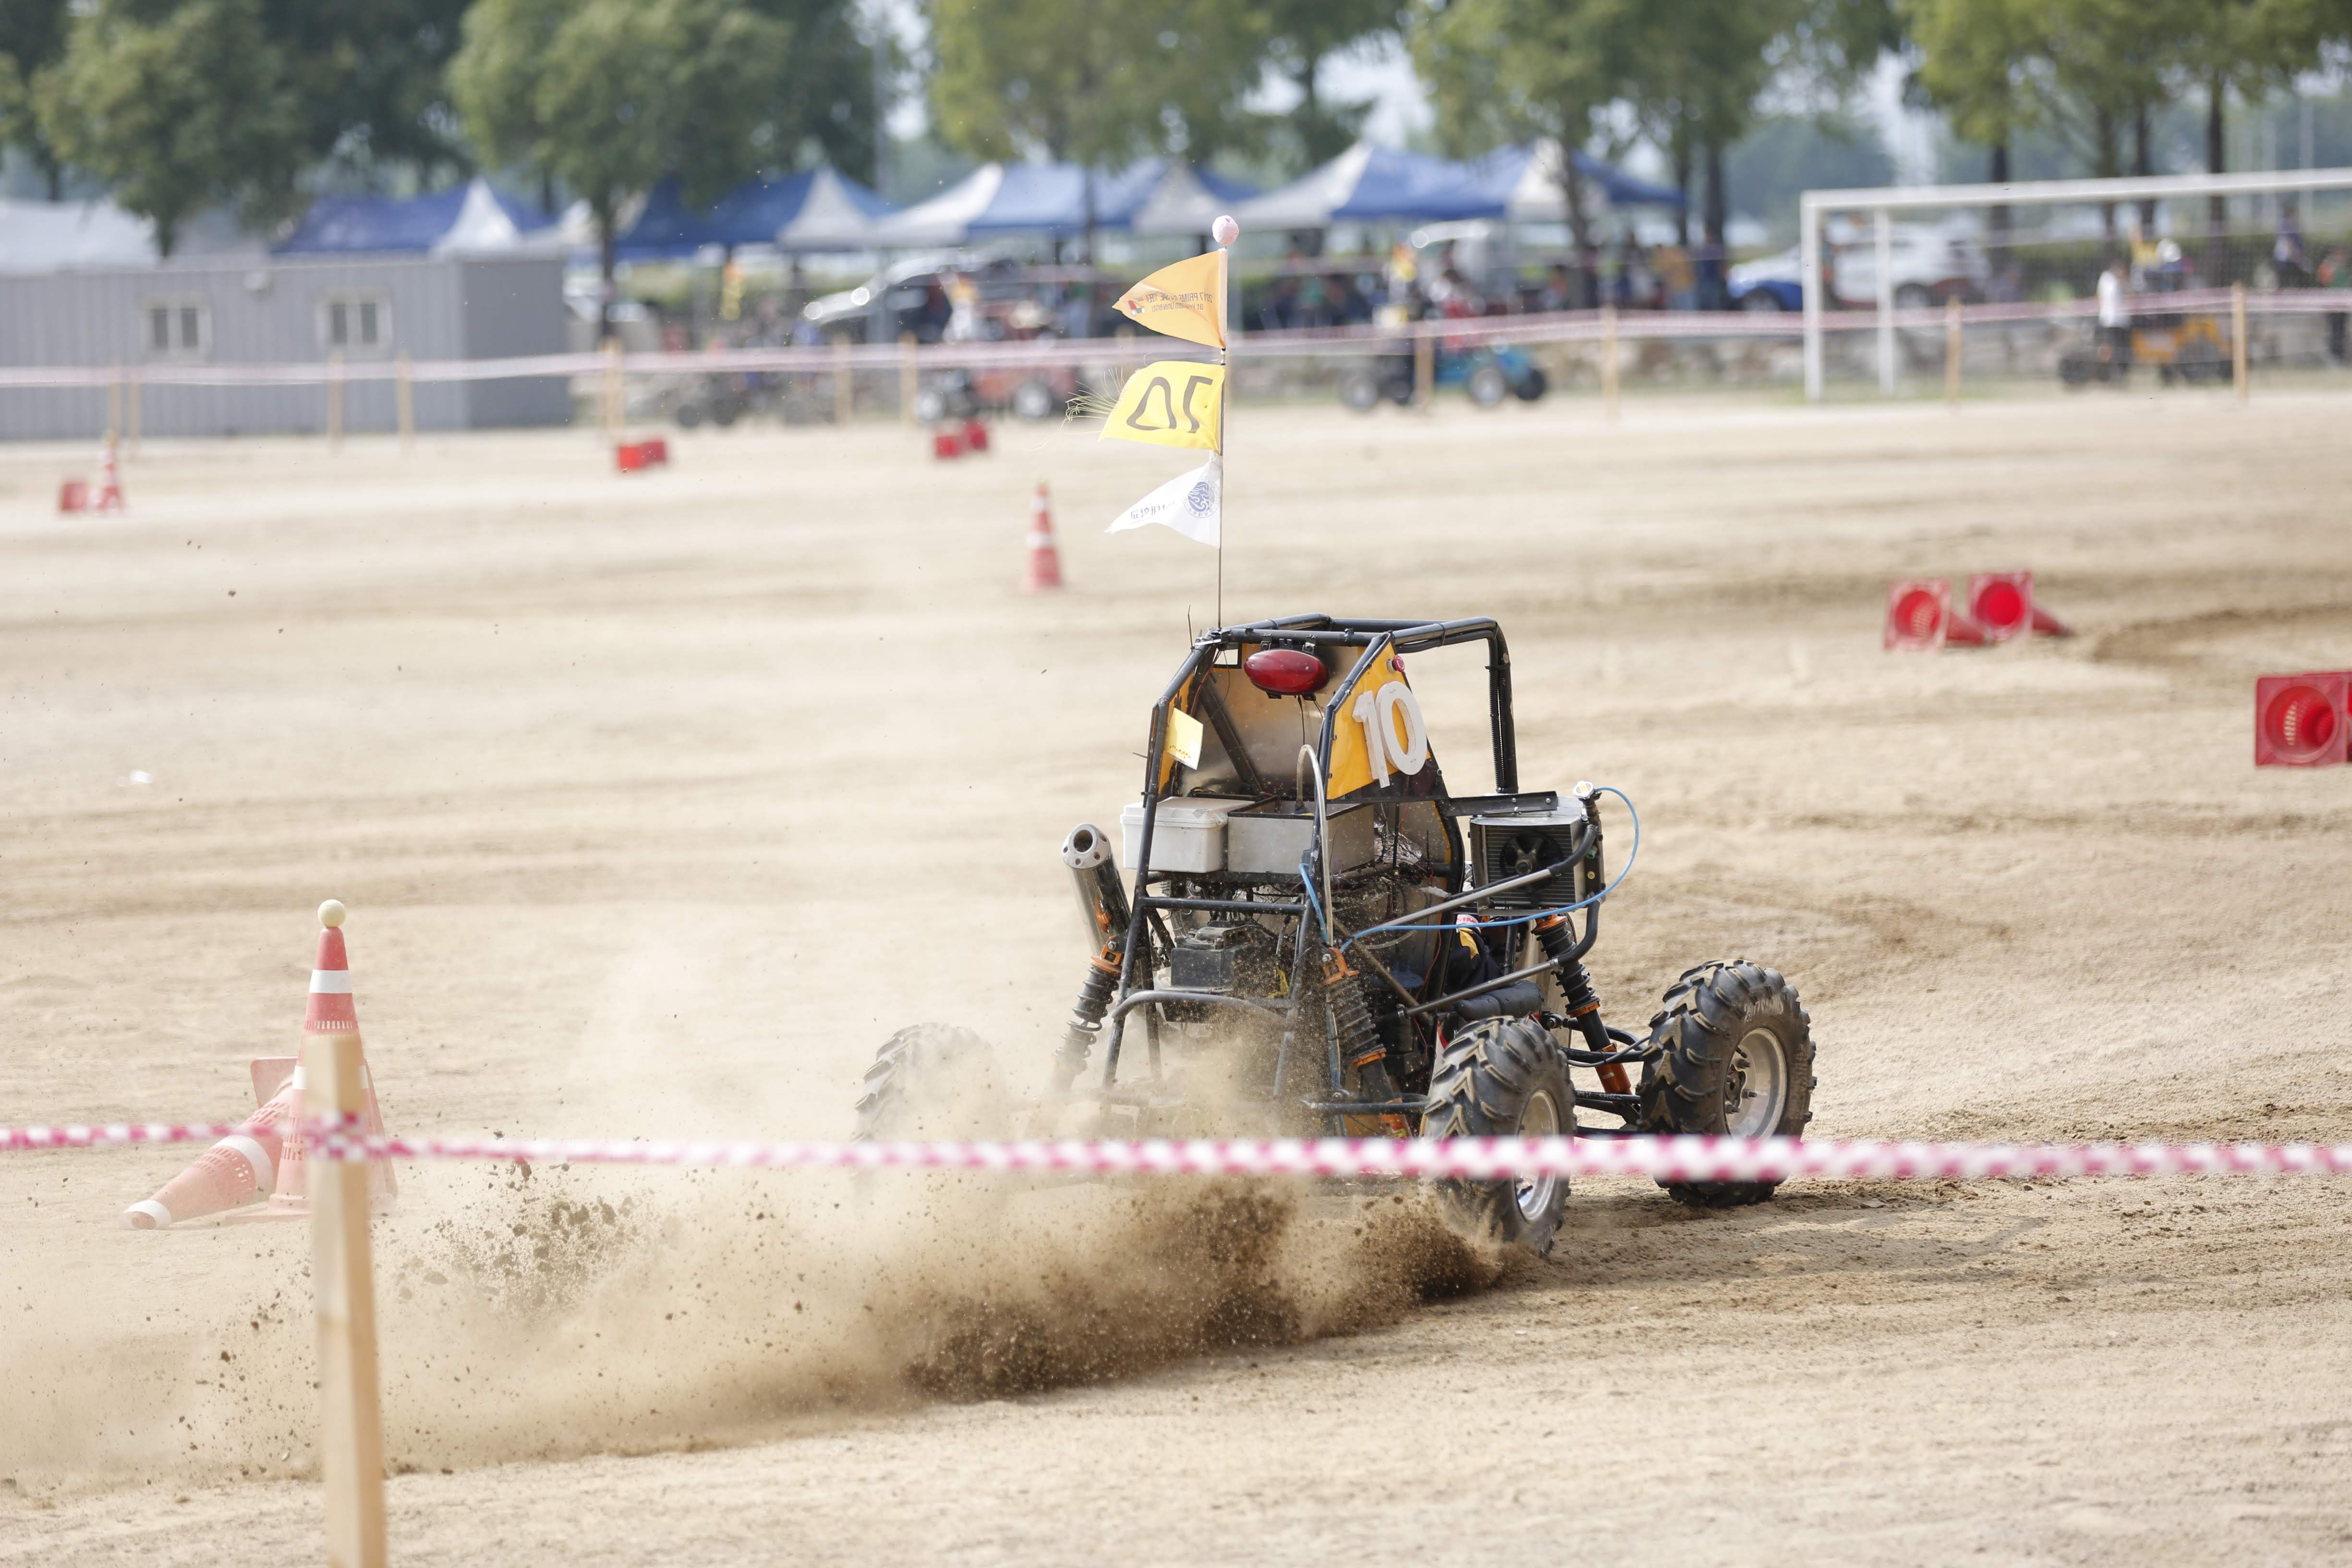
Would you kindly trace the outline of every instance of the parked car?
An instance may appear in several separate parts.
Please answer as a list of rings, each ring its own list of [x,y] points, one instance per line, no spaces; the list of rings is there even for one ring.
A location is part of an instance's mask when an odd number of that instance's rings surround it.
[[[1990,275],[1990,262],[1974,237],[1926,225],[1895,224],[1890,232],[1890,260],[1895,303],[1899,309],[1927,309],[1954,297],[1969,302],[1982,299]],[[1876,302],[1878,276],[1875,239],[1868,225],[1839,224],[1828,231],[1823,261],[1830,300],[1834,307],[1870,309]],[[1728,296],[1736,309],[1799,311],[1803,303],[1800,249],[1795,248],[1735,266],[1727,276]]]

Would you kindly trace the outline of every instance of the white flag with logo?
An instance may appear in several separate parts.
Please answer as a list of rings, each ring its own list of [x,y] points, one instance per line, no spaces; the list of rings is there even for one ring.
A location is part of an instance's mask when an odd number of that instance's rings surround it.
[[[1222,458],[1213,456],[1206,463],[1163,484],[1126,510],[1106,531],[1119,531],[1160,523],[1198,542],[1213,547],[1220,543],[1222,480]]]

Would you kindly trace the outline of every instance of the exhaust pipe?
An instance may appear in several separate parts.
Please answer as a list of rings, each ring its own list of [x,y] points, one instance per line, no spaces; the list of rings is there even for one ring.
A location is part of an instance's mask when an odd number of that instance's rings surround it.
[[[1108,843],[1101,830],[1090,824],[1081,824],[1069,832],[1062,850],[1062,858],[1074,875],[1082,919],[1092,946],[1100,953],[1123,948],[1132,912]]]

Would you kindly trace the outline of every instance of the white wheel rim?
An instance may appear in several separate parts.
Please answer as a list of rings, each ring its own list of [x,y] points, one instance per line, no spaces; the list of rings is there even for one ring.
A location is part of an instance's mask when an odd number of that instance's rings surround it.
[[[1726,1070],[1724,1095],[1726,1135],[1745,1138],[1770,1136],[1778,1131],[1788,1102],[1789,1082],[1786,1056],[1777,1035],[1761,1026],[1749,1030],[1735,1047]]]
[[[1562,1121],[1558,1105],[1547,1089],[1538,1089],[1530,1099],[1521,1117],[1518,1135],[1529,1138],[1555,1137],[1560,1134]],[[1524,1220],[1532,1223],[1539,1219],[1554,1200],[1559,1178],[1546,1174],[1538,1178],[1522,1179],[1515,1184],[1514,1199]]]

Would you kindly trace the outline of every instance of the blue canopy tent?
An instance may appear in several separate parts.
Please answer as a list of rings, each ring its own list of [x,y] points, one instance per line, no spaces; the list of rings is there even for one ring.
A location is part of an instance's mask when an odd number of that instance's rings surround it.
[[[1069,237],[1083,234],[1087,226],[1088,174],[1079,165],[1066,163],[990,163],[929,200],[896,214],[876,225],[876,243],[897,247],[946,247],[999,236],[1028,235]],[[1171,160],[1153,157],[1120,172],[1093,171],[1091,198],[1095,229],[1148,235],[1205,234],[1215,216],[1249,196],[1252,188]]]
[[[352,253],[483,252],[514,248],[525,235],[547,228],[554,220],[533,205],[497,191],[485,180],[477,178],[461,186],[409,198],[326,195],[315,199],[292,234],[271,247],[278,254]]]
[[[1307,229],[1350,222],[1427,223],[1486,219],[1557,219],[1565,213],[1557,174],[1558,149],[1550,142],[1504,148],[1474,160],[1459,162],[1360,143],[1287,185],[1244,204],[1236,215],[1246,228]],[[1580,152],[1574,155],[1577,168],[1592,181],[1595,191],[1612,205],[1683,204],[1674,190],[1643,182]]]
[[[825,166],[811,172],[749,180],[723,195],[708,209],[697,211],[686,205],[678,180],[667,177],[655,186],[637,219],[616,242],[617,255],[629,260],[688,257],[704,248],[761,245],[790,250],[858,250],[872,246],[874,223],[894,211],[887,202],[867,188]]]

